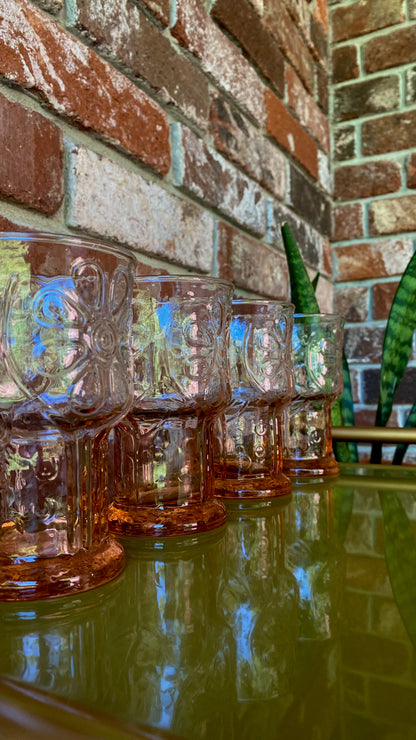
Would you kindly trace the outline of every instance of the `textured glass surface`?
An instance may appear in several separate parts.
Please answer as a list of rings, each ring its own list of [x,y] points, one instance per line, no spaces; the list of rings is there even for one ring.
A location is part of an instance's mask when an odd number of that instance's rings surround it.
[[[216,422],[214,441],[214,465],[217,495],[227,498],[251,498],[268,497],[287,493],[290,487],[290,480],[282,472],[282,453],[278,425],[283,410],[293,395],[293,367],[291,355],[291,343],[294,306],[276,301],[238,299],[233,301],[233,310],[230,331],[230,360],[232,396],[230,402]]]
[[[0,599],[36,598],[54,596],[90,588],[114,577],[123,566],[123,553],[119,544],[109,537],[107,524],[108,492],[106,465],[107,430],[126,414],[133,400],[131,349],[131,298],[135,259],[126,252],[87,239],[47,234],[14,234],[0,234]]]
[[[292,346],[295,391],[292,401],[283,412],[281,427],[284,471],[288,474],[309,476],[322,475],[337,475],[339,468],[332,451],[331,423],[331,407],[342,391],[343,383],[342,369],[343,321],[341,316],[320,314],[312,315],[296,314],[294,320]]]
[[[131,413],[115,428],[113,441],[114,461],[114,492],[110,512],[110,528],[114,533],[122,535],[176,535],[208,530],[224,523],[225,509],[222,503],[214,498],[212,452],[212,428],[216,418],[229,401],[230,393],[229,361],[227,353],[232,292],[232,283],[212,278],[185,276],[156,276],[135,279],[133,302],[134,401]]]

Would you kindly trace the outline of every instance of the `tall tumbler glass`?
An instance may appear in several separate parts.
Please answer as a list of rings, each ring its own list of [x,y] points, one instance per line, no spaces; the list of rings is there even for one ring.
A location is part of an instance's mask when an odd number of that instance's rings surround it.
[[[283,473],[281,444],[278,433],[278,420],[285,406],[293,395],[293,371],[291,353],[291,340],[294,307],[290,304],[269,300],[256,300],[234,299],[230,335],[230,358],[232,398],[228,406],[219,418],[215,427],[214,460],[216,494],[226,498],[257,498],[286,494],[290,489],[290,479]]]
[[[284,469],[289,476],[337,475],[340,470],[333,453],[331,429],[331,408],[336,398],[341,394],[343,386],[342,361],[343,339],[343,318],[335,314],[295,314],[293,332],[293,354],[295,389],[295,396],[283,413],[282,434]]]
[[[226,521],[225,506],[213,496],[212,424],[230,399],[230,385],[228,351],[230,313],[233,288],[231,283],[214,278],[172,275],[143,277],[135,280],[133,307],[133,338],[135,394],[132,412],[114,429],[114,497],[109,514],[110,530],[119,535],[176,535],[212,529]]]
[[[106,476],[106,437],[108,428],[122,418],[131,405],[133,394],[131,344],[131,296],[136,259],[127,252],[89,239],[52,234],[4,233],[0,235],[0,600],[32,599],[69,594],[97,586],[115,577],[122,568],[124,560],[123,548],[108,533],[108,490]]]

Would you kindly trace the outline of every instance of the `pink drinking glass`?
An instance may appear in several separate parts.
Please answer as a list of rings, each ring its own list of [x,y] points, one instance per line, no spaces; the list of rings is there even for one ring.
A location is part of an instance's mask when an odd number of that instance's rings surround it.
[[[214,498],[212,447],[212,429],[216,418],[230,400],[230,387],[228,352],[229,326],[233,288],[231,283],[215,278],[171,275],[135,278],[133,308],[134,401],[131,413],[114,429],[114,494],[109,513],[110,530],[119,535],[176,535],[204,531],[217,527],[225,521],[226,513],[223,503]]]
[[[295,395],[289,406],[284,410],[282,428],[283,463],[285,472],[292,476],[338,475],[340,469],[333,453],[331,429],[331,408],[336,398],[341,394],[343,386],[342,361],[343,339],[343,318],[335,314],[295,314],[294,320],[292,349],[294,367]]]
[[[216,494],[226,498],[262,498],[286,494],[290,489],[290,479],[283,473],[281,444],[278,432],[278,421],[283,410],[293,395],[293,372],[291,354],[291,339],[294,307],[290,304],[271,300],[255,300],[237,299],[233,301],[229,351],[230,357],[232,399],[218,419],[215,427],[214,460]]]
[[[133,395],[131,345],[131,296],[136,259],[127,252],[86,238],[40,233],[2,233],[0,240],[0,600],[32,599],[69,594],[89,589],[112,579],[121,571],[124,561],[123,547],[108,533],[108,494],[106,456],[107,430],[123,417],[131,405]]]

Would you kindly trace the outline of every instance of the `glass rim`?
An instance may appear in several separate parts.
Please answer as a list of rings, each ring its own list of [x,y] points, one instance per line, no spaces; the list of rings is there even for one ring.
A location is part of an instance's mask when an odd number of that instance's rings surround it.
[[[281,301],[277,299],[272,299],[264,298],[266,299],[256,298],[252,299],[248,298],[236,298],[232,300],[232,305],[254,305],[252,306],[259,305],[269,305],[280,306],[286,308],[295,308],[294,304],[289,301]]]
[[[305,318],[310,319],[335,319],[344,321],[344,317],[342,314],[332,313],[308,313],[294,312],[294,319],[301,319]]]
[[[111,244],[101,239],[89,236],[38,231],[19,232],[9,231],[0,231],[0,241],[25,241],[34,243],[37,241],[47,244],[84,246],[97,251],[106,251],[115,255],[121,255],[129,259],[135,264],[137,264],[137,258],[133,251],[131,251],[125,247]]]
[[[202,284],[207,283],[211,285],[222,285],[226,287],[234,289],[233,283],[223,278],[219,278],[212,276],[195,275],[185,274],[156,274],[150,275],[134,275],[134,286],[137,283],[172,283],[180,281],[186,283],[192,284],[190,283]]]

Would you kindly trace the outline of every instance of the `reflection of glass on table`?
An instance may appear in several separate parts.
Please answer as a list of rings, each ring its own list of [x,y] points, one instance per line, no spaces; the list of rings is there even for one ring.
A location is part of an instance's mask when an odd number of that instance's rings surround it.
[[[320,738],[414,737],[416,733],[415,705],[416,681],[412,670],[414,655],[411,633],[416,607],[415,592],[407,587],[415,573],[416,474],[413,467],[340,464],[339,478],[293,481],[291,495],[271,499],[226,501],[229,516],[224,526],[203,534],[160,538],[131,538],[126,541],[126,568],[118,579],[99,588],[72,597],[34,602],[0,604],[0,673],[81,703],[88,710],[103,711],[134,726],[152,724],[156,735],[164,729],[185,740],[274,737],[289,740]]]

